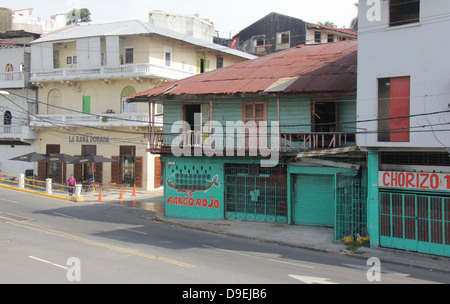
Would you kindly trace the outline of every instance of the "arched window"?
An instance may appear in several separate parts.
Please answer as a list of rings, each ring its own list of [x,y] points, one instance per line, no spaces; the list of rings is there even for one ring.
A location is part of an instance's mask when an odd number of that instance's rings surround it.
[[[6,74],[7,73],[5,77],[6,79],[4,80],[13,80],[13,73],[12,75],[13,69],[13,65],[11,64],[7,64],[5,70]]]
[[[136,91],[134,87],[128,86],[124,88],[121,94],[121,112],[124,113],[135,113],[137,112],[136,103],[127,103],[125,98],[131,95],[136,94]]]
[[[62,100],[60,91],[58,89],[54,89],[49,92],[47,100],[47,114],[61,114],[61,112]]]
[[[4,132],[7,133],[11,133],[12,115],[10,111],[6,111],[4,114],[4,118],[3,122],[4,126]]]

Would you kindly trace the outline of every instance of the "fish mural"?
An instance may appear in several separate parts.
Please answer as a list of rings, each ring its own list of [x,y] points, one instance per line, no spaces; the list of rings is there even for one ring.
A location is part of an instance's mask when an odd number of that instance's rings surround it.
[[[211,181],[204,178],[205,175],[189,175],[189,179],[188,177],[178,173],[169,177],[166,181],[166,185],[170,188],[182,193],[186,193],[191,192],[189,193],[200,192],[206,192],[210,190],[213,186],[219,187],[222,185],[218,182],[219,176],[215,175]]]

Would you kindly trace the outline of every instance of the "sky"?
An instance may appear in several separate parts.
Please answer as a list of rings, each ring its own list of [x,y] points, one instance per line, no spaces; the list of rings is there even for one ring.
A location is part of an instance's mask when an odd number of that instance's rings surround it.
[[[74,8],[88,8],[91,13],[92,23],[104,23],[136,19],[148,22],[148,12],[155,10],[160,10],[170,13],[175,13],[189,15],[199,14],[200,18],[209,20],[214,23],[215,29],[219,31],[219,37],[228,38],[236,34],[241,30],[272,12],[278,13],[301,19],[313,23],[331,21],[339,27],[349,27],[351,21],[357,14],[357,9],[354,4],[358,0],[244,0],[228,0],[224,1],[210,0],[100,0],[1,0],[0,6],[9,8],[13,10],[29,8],[34,8],[31,17],[39,17],[45,20],[49,20],[51,15],[65,13]]]

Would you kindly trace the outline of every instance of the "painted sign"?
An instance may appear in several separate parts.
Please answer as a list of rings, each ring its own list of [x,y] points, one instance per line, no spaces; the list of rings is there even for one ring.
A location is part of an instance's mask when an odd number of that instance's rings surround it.
[[[172,163],[166,167],[165,174],[165,186],[164,191],[165,213],[167,217],[177,218],[200,219],[223,219],[224,215],[224,187],[223,164],[217,160],[189,157],[191,158],[182,158],[163,157],[166,164]]]
[[[194,174],[193,180],[197,182],[196,184],[192,184],[192,179],[190,179],[188,184],[180,183],[177,175],[173,175],[168,178],[166,182],[167,186],[179,192],[189,193],[193,193],[199,191],[206,192],[212,188],[213,186],[220,187],[220,183],[218,183],[218,175],[215,175],[212,181],[208,181],[205,179],[201,180],[201,177],[199,178]]]
[[[109,137],[93,136],[69,136],[69,143],[110,143],[110,139]]]
[[[379,174],[379,183],[378,181],[380,187],[397,188],[402,188],[422,190],[447,191],[450,191],[450,174],[427,173],[411,172],[402,172],[380,171]]]

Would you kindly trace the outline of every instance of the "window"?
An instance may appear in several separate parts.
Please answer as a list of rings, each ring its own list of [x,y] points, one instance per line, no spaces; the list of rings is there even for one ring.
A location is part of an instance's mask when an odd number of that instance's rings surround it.
[[[135,165],[136,155],[136,146],[120,146],[120,166],[121,170],[120,175],[120,181],[122,184],[135,185],[135,177],[136,169]]]
[[[217,59],[216,68],[219,69],[223,67],[224,61],[222,56],[217,56]]]
[[[267,114],[266,103],[265,101],[245,101],[244,103],[243,101],[242,112],[242,119],[244,123],[248,122],[249,121],[253,121],[259,124],[259,122],[268,120],[266,118]]]
[[[125,63],[128,64],[132,64],[134,61],[134,49],[132,48],[126,48],[125,51],[125,55],[126,59]]]
[[[290,32],[285,32],[283,33],[277,33],[277,40],[276,38],[277,44],[277,48],[278,50],[290,48]]]
[[[383,78],[378,80],[378,142],[409,142],[410,138],[410,117],[410,77],[397,77],[395,78]]]
[[[10,111],[6,111],[4,114],[4,133],[11,133],[12,115]]]
[[[13,80],[13,76],[12,72],[14,71],[13,66],[12,64],[7,64],[5,70],[6,74],[5,75],[5,80]]]
[[[321,32],[315,31],[314,34],[314,42],[317,43],[321,43]]]
[[[245,124],[248,122],[255,122],[258,129],[259,123],[267,121],[267,101],[244,101],[242,104],[242,120]],[[246,128],[245,133],[245,147],[250,149],[250,145],[256,143],[255,138],[252,138],[252,141],[250,141],[250,130]]]
[[[128,103],[127,101],[127,97],[137,93],[134,87],[128,86],[122,90],[121,97],[121,113],[136,113],[137,111],[137,107],[136,103]]]
[[[395,26],[419,22],[420,12],[420,0],[390,0],[389,6],[390,12],[390,26]]]
[[[43,172],[46,176],[42,176],[39,172],[40,177],[44,177],[53,179],[53,181],[60,182],[61,182],[65,179],[62,175],[62,164],[60,163],[43,163],[45,166],[45,173]],[[61,152],[61,150],[60,145],[47,144],[46,149],[46,155],[51,156],[62,153]]]
[[[327,42],[334,42],[334,35],[332,34],[328,34]]]
[[[81,176],[80,178],[85,181],[89,181],[93,177],[95,181],[96,168],[96,164],[82,164],[81,167]],[[97,146],[95,145],[82,145],[81,154],[82,157],[94,155],[97,155]]]
[[[197,74],[198,73],[204,73],[210,70],[210,61],[206,58],[206,54],[203,52],[197,52],[196,61]]]
[[[172,48],[170,47],[164,47],[164,54],[165,66],[167,67],[171,67],[172,59]]]
[[[311,106],[311,124],[312,122],[311,131],[314,132],[322,132],[331,133],[339,131],[337,122],[338,120],[338,106],[336,100],[313,100]]]

